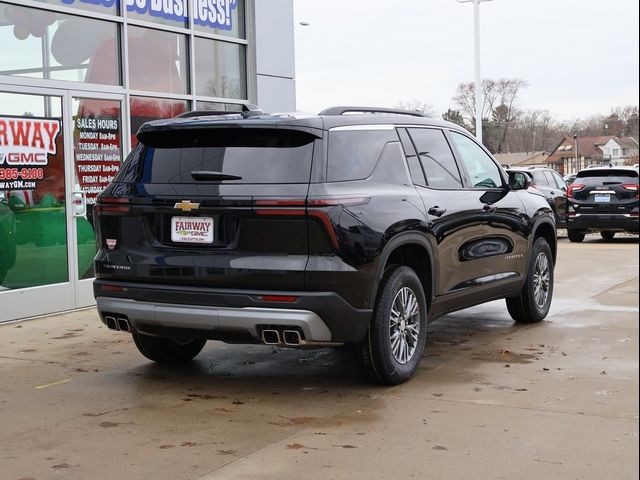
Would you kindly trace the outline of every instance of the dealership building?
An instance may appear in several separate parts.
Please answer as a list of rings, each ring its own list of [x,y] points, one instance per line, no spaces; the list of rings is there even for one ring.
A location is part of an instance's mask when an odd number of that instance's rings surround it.
[[[86,217],[87,207],[116,174],[123,159],[137,142],[136,131],[144,121],[173,117],[189,110],[241,111],[243,104],[256,104],[268,112],[295,111],[294,38],[293,0],[0,0],[0,322],[94,305],[92,286],[95,238]]]

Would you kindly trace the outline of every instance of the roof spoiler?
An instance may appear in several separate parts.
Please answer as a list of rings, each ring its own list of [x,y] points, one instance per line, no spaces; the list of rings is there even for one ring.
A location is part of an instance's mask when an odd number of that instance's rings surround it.
[[[257,106],[249,104],[241,104],[242,108],[242,111],[207,110],[198,110],[188,111],[178,115],[174,118],[189,118],[207,116],[238,115],[240,115],[245,118],[264,114],[264,112]]]
[[[373,113],[403,115],[426,118],[428,115],[416,110],[407,110],[379,107],[368,107],[346,106],[335,106],[326,109],[320,112],[319,115],[324,116],[340,116],[349,113]]]

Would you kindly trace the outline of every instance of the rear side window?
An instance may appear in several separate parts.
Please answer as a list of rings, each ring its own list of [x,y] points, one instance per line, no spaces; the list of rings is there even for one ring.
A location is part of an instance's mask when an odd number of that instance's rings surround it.
[[[408,130],[415,145],[426,176],[427,183],[429,187],[439,189],[457,189],[462,188],[462,180],[455,159],[443,132],[437,129],[412,128]]]
[[[313,153],[313,142],[315,137],[301,132],[264,130],[256,131],[240,129],[232,131],[225,130],[175,135],[157,139],[151,138],[142,155],[141,183],[195,183],[220,182],[240,184],[308,183],[310,178]],[[214,175],[209,179],[195,179],[191,172],[209,172],[232,176],[228,178],[216,180]]]
[[[367,179],[373,172],[387,143],[399,141],[395,130],[349,130],[334,130],[329,133],[328,146],[328,167],[327,178],[329,182]]]

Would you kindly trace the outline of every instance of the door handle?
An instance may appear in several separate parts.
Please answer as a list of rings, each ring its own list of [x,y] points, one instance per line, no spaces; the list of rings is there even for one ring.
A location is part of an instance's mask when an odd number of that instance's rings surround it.
[[[497,209],[497,207],[493,205],[489,204],[485,204],[483,207],[483,211],[489,213],[494,213]]]
[[[437,217],[440,217],[446,213],[446,208],[436,206],[429,208],[428,213],[429,215]]]

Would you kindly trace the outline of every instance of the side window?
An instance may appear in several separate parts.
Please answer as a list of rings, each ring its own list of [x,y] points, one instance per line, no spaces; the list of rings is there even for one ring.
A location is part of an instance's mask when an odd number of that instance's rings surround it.
[[[460,174],[454,156],[443,132],[437,129],[413,128],[408,131],[418,151],[418,155],[420,159],[426,177],[427,185],[432,188],[441,189],[459,189],[463,186]]]
[[[553,174],[550,173],[552,172],[546,171],[544,173],[547,180],[547,182],[550,188],[555,189],[559,188],[554,178]]]
[[[407,132],[405,129],[398,129],[398,133],[404,150],[412,180],[415,185],[426,187],[426,180],[415,149]]]
[[[479,189],[496,188],[503,186],[503,178],[498,167],[492,159],[474,141],[462,134],[451,130],[453,141],[470,176],[472,186]]]
[[[551,176],[555,181],[557,188],[562,189],[566,189],[567,187],[565,181],[557,173],[553,172],[549,172]]]
[[[533,176],[534,184],[538,186],[545,187],[551,187],[551,186],[548,181],[548,180],[543,171],[537,170],[533,172]]]
[[[397,141],[398,137],[394,129],[386,130],[360,130],[348,129],[342,130],[338,129],[329,133],[328,146],[328,167],[327,178],[329,182],[367,179],[373,172],[387,143]]]

